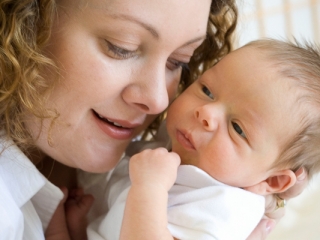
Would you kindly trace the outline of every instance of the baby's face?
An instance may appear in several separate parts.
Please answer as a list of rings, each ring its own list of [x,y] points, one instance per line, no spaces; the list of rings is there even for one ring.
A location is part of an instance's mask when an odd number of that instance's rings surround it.
[[[167,119],[167,128],[172,141],[172,149],[180,155],[182,163],[196,166],[202,169],[219,181],[238,187],[249,187],[268,178],[274,170],[268,170],[279,155],[283,147],[296,131],[298,124],[298,118],[293,108],[297,106],[296,99],[297,89],[293,87],[291,81],[287,79],[280,78],[269,61],[265,60],[259,50],[250,47],[245,47],[230,54],[223,59],[215,66],[209,70],[191,86],[170,106]]]

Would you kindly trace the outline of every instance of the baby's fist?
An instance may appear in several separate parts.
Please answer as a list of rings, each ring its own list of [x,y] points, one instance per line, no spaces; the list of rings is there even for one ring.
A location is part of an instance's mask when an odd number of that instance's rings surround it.
[[[129,167],[130,177],[132,184],[147,185],[154,187],[163,187],[168,191],[174,183],[176,179],[177,173],[177,169],[180,163],[180,157],[176,153],[170,152],[164,148],[153,149],[148,149],[143,151],[131,157]]]

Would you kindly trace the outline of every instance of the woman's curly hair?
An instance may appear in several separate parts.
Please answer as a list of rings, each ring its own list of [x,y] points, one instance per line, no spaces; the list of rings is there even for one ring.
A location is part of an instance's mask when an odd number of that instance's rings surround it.
[[[234,31],[236,27],[237,22],[238,14],[237,8],[234,0],[213,0],[211,4],[210,12],[207,30],[207,37],[200,47],[196,49],[196,50],[189,64],[189,70],[190,74],[184,73],[182,77],[182,84],[184,84],[184,88],[186,88],[204,72],[215,64],[224,56],[232,50],[232,39]]]
[[[57,114],[46,108],[44,103],[46,94],[51,88],[53,84],[49,82],[40,75],[40,70],[44,68],[55,68],[54,62],[43,54],[43,49],[49,39],[53,22],[57,8],[55,0],[0,0],[0,125],[1,133],[11,138],[20,148],[25,149],[33,145],[33,141],[25,126],[24,122],[25,118],[24,114],[28,112],[42,119],[47,118],[55,119]],[[235,0],[213,0],[211,6],[206,40],[203,43],[195,52],[190,62],[188,71],[183,71],[180,86],[181,91],[191,84],[201,73],[216,63],[222,57],[231,50],[231,37],[236,25],[237,17],[237,9],[235,5]],[[164,113],[150,126],[146,133],[156,132],[163,118]]]
[[[39,75],[39,69],[49,66],[54,66],[53,62],[42,54],[42,49],[49,38],[52,22],[54,18],[55,8],[55,0],[0,0],[0,124],[1,134],[5,134],[18,144],[22,148],[29,146],[32,140],[25,127],[23,121],[26,110],[41,118],[50,117],[49,113],[44,107],[44,94],[49,87],[49,83]]]

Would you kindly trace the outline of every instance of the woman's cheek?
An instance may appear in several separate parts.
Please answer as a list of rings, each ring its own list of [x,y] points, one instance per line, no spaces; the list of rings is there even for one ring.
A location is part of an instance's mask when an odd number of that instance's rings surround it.
[[[179,74],[176,74],[175,78],[169,83],[167,87],[169,102],[170,105],[176,97],[178,92],[178,89],[181,77],[181,71],[179,71]]]

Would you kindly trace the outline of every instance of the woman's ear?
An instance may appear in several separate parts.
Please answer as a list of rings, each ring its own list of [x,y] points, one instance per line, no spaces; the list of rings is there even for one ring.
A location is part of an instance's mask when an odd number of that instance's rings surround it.
[[[244,188],[244,189],[257,194],[261,195],[265,195],[283,192],[290,188],[292,186],[296,183],[296,176],[293,171],[289,170],[281,170],[272,174],[271,176],[257,184],[249,187]]]

